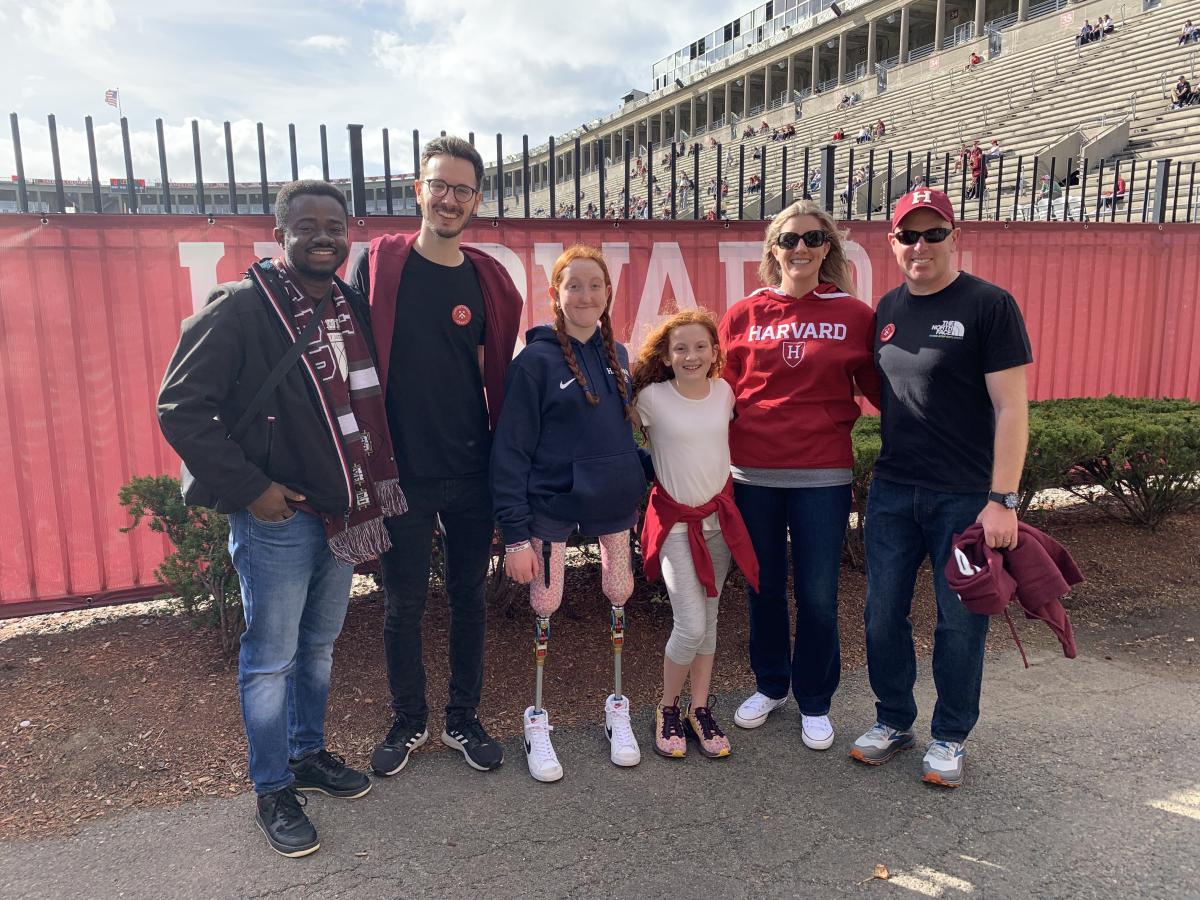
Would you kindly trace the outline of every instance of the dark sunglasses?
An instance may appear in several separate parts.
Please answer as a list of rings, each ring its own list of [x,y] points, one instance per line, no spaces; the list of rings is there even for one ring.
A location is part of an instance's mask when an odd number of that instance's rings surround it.
[[[915,245],[919,240],[924,239],[927,244],[934,244],[943,242],[952,234],[952,228],[938,227],[922,231],[912,230],[899,230],[894,232],[895,239],[900,243],[907,246]]]
[[[811,230],[801,234],[794,232],[781,232],[776,239],[776,245],[788,250],[796,248],[802,240],[807,248],[816,248],[826,243],[830,237],[824,230]]]

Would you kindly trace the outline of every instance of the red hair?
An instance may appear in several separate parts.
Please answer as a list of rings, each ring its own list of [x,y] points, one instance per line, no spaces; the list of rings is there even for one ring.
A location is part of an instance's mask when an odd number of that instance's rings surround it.
[[[610,273],[602,252],[597,248],[589,245],[577,244],[566,249],[555,261],[549,280],[549,291],[555,317],[555,330],[565,361],[591,406],[597,406],[600,401],[589,385],[574,355],[559,299],[559,289],[565,269],[570,263],[581,260],[590,260],[598,265],[603,275],[606,291],[606,305],[599,322],[609,369],[613,374],[624,407],[625,419],[630,417],[630,398],[625,381],[623,370],[616,352],[610,314],[612,299],[612,283]]]
[[[680,311],[654,329],[647,337],[639,351],[634,376],[634,395],[650,384],[671,380],[675,377],[673,370],[665,361],[669,354],[670,335],[675,329],[694,324],[704,326],[709,332],[715,355],[715,360],[708,373],[708,377],[719,377],[725,362],[725,357],[719,341],[717,325],[713,316],[707,309],[698,308]]]

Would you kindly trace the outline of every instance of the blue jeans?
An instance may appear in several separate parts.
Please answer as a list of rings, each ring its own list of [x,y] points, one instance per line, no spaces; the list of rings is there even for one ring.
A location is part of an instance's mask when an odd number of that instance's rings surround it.
[[[917,572],[926,557],[932,561],[937,612],[932,665],[937,697],[930,730],[934,739],[963,742],[978,719],[985,644],[990,617],[969,612],[946,582],[944,568],[951,551],[952,536],[972,524],[987,501],[987,492],[947,493],[874,478],[869,492],[865,530],[868,587],[865,614],[867,659],[870,684],[877,698],[877,721],[898,730],[910,729],[918,713],[913,691],[916,678],[916,658],[909,617]]]
[[[239,575],[246,628],[240,645],[238,686],[249,751],[249,774],[259,795],[279,790],[295,780],[288,767],[289,758],[300,759],[324,748],[324,726],[334,643],[341,630],[347,608],[353,568],[338,563],[328,549],[324,527],[316,516],[299,511],[283,522],[268,523],[255,519],[244,509],[229,515],[231,556]]]
[[[851,501],[851,485],[817,488],[776,488],[734,483],[735,497],[759,562],[759,591],[748,588],[750,611],[750,660],[758,691],[775,699],[786,697],[790,686],[802,713],[811,716],[826,715],[840,679],[840,644],[837,621],[838,583],[842,550]],[[789,532],[791,536],[793,586],[796,608],[794,638],[789,649],[789,606],[787,594]]]

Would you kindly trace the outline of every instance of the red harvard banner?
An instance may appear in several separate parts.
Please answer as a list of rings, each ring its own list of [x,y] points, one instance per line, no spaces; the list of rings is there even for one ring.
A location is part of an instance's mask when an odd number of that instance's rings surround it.
[[[207,220],[180,216],[51,216],[0,216],[0,503],[9,514],[0,519],[0,616],[81,606],[155,593],[153,572],[167,547],[143,529],[121,534],[128,521],[115,496],[133,474],[178,473],[178,462],[158,433],[153,400],[183,319],[201,304],[214,283],[239,278],[251,260],[278,252],[271,238],[273,219],[260,216]],[[1034,398],[1111,393],[1200,397],[1200,322],[1190,265],[1200,254],[1200,230],[1193,226],[966,223],[960,249],[959,267],[1009,288],[1024,311],[1036,355],[1030,383]],[[615,282],[613,319],[616,333],[633,348],[660,317],[676,308],[703,305],[719,314],[755,287],[765,222],[698,223],[526,220],[477,223],[466,238],[501,261],[526,299],[525,326],[550,320],[546,277],[562,248],[579,240],[603,247]],[[880,222],[850,224],[848,248],[858,295],[869,304],[900,280]],[[372,218],[351,221],[352,258],[374,235],[416,229],[416,219]]]

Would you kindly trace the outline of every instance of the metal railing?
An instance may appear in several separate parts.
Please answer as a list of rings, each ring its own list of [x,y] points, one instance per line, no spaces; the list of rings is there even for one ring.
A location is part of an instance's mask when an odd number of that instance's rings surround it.
[[[818,171],[826,208],[845,219],[887,219],[897,198],[916,184],[932,185],[948,192],[962,220],[1023,220],[1192,222],[1197,208],[1196,166],[1166,159],[1098,161],[1051,158],[1048,166],[1037,157],[953,158],[950,153],[885,151],[875,143],[805,146],[798,137],[727,146],[696,141],[647,145],[644,168],[627,140],[615,176],[600,164],[596,178],[581,182],[589,159],[603,160],[601,141],[548,142],[564,176],[532,179],[528,136],[524,137],[518,165],[506,168],[502,136],[495,136],[499,164],[488,169],[484,194],[489,206],[479,214],[499,218],[516,213],[528,218],[731,218],[765,219],[798,198],[810,196],[809,172]],[[139,179],[133,167],[127,121],[121,121],[126,178],[99,182],[94,138],[87,147],[92,179],[65,181],[56,163],[53,178],[27,179],[18,119],[12,116],[16,200],[0,199],[0,212],[54,214],[77,211],[150,215],[166,214],[210,216],[270,214],[281,180],[269,181],[262,129],[258,129],[258,181],[237,181],[229,129],[225,130],[226,177],[219,182],[205,181],[198,125],[193,131],[194,179],[170,182],[162,131],[158,130],[159,182]],[[347,125],[349,171],[332,179],[347,194],[353,216],[417,214],[411,175],[394,175],[386,129],[383,133],[384,176],[365,175],[361,126]],[[320,147],[321,170],[330,180],[328,131],[322,125]],[[299,174],[299,157],[294,128],[288,129],[292,179]],[[51,160],[60,159],[56,131],[50,119]],[[414,169],[419,165],[420,134],[413,131]],[[624,187],[614,191],[605,186],[607,178],[616,177]],[[555,188],[574,199],[560,201]]]

